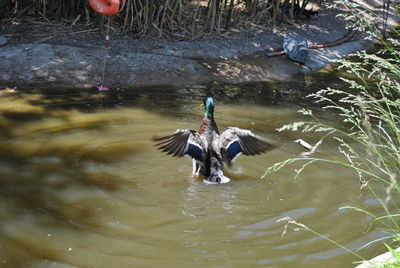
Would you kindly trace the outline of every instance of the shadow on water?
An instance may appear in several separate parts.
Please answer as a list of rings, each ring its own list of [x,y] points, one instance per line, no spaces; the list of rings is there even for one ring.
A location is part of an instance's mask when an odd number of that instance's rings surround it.
[[[100,267],[110,267],[117,259],[121,267],[131,267],[132,259],[139,260],[143,267],[155,267],[163,261],[153,257],[160,249],[171,254],[186,253],[187,266],[210,267],[212,258],[224,260],[237,249],[236,238],[250,248],[254,243],[263,250],[267,240],[275,241],[279,235],[275,220],[287,213],[294,217],[308,216],[316,210],[313,203],[306,207],[296,209],[291,206],[275,208],[261,219],[254,217],[263,213],[248,214],[254,204],[263,206],[262,202],[249,195],[243,195],[254,191],[242,183],[260,175],[266,164],[261,161],[238,167],[230,175],[235,181],[229,186],[211,188],[198,183],[184,181],[178,176],[185,176],[190,168],[190,162],[180,165],[153,151],[150,137],[179,128],[190,128],[201,119],[202,108],[198,106],[206,95],[213,95],[218,101],[221,123],[224,128],[232,121],[238,126],[266,132],[280,126],[288,107],[292,110],[309,104],[306,95],[328,85],[337,85],[337,80],[330,74],[315,74],[311,76],[306,75],[286,83],[209,84],[126,89],[122,88],[103,93],[92,90],[47,89],[26,91],[0,91],[0,216],[0,267],[88,267],[97,262]],[[282,252],[283,246],[278,238],[275,249],[280,258],[270,259],[257,255],[258,266],[272,262],[281,267],[301,257]],[[222,232],[226,229],[235,230],[225,242],[217,242],[214,256],[207,253],[216,233]],[[284,201],[283,191],[275,191],[273,184],[264,194]],[[265,107],[276,113],[279,118],[265,117]],[[212,223],[207,227],[198,227],[202,218]],[[246,267],[245,256],[243,260],[233,267]],[[294,154],[288,149],[289,154],[276,155],[277,159]],[[268,186],[268,182],[255,182],[260,187]],[[177,236],[175,232],[180,226],[184,231]],[[169,264],[183,265],[177,259]],[[296,186],[308,193],[306,186]],[[164,210],[164,214],[158,218],[159,209]],[[258,250],[248,250],[249,257]],[[329,258],[323,251],[320,258]],[[180,237],[182,241],[173,240],[174,236]],[[269,239],[256,240],[264,235]],[[171,196],[166,203],[163,196]],[[293,241],[287,248],[298,244]],[[150,162],[157,159],[157,166]],[[177,165],[177,170],[168,166]],[[299,267],[306,267],[308,262]]]
[[[2,209],[2,224],[0,224],[0,249],[8,258],[2,260],[3,267],[26,267],[24,261],[29,262],[34,258],[56,260],[60,258],[56,252],[50,248],[44,250],[28,239],[8,236],[25,224],[46,230],[49,225],[76,231],[95,231],[102,227],[95,216],[95,211],[85,203],[85,194],[94,191],[99,191],[103,194],[111,193],[121,187],[134,187],[134,181],[125,179],[105,170],[96,170],[90,167],[96,164],[106,164],[122,159],[125,155],[134,153],[141,148],[123,140],[112,142],[90,142],[91,134],[98,133],[92,136],[103,135],[110,121],[117,122],[118,116],[114,114],[95,116],[94,109],[88,109],[86,101],[81,108],[82,98],[78,98],[74,95],[48,95],[44,93],[10,92],[1,92],[0,111],[1,123],[0,128],[1,137],[0,150],[0,201]],[[58,108],[47,103],[59,103]],[[68,106],[69,110],[62,108],[62,103]],[[101,203],[101,196],[95,198]]]

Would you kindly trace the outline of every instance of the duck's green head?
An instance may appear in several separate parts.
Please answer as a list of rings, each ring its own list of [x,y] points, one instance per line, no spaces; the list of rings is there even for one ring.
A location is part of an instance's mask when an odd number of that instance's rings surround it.
[[[209,118],[213,118],[214,107],[215,105],[214,101],[212,97],[207,97],[203,100],[203,104],[205,108],[205,113]]]

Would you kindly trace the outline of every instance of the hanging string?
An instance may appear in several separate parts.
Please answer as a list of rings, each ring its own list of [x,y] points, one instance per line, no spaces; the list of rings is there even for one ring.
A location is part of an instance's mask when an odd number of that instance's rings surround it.
[[[103,60],[103,64],[101,82],[97,88],[101,91],[105,90],[103,91],[109,90],[104,84],[105,73],[107,56],[107,49],[109,45],[110,35],[109,37],[110,27],[110,16],[108,16],[107,32],[106,33],[104,51]]]

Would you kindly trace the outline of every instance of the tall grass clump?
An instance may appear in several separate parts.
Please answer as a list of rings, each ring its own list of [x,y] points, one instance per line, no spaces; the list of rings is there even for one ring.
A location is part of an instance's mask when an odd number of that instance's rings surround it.
[[[286,18],[300,22],[303,15],[311,5],[321,5],[324,0],[202,0],[126,0],[124,7],[119,14],[112,17],[112,28],[132,32],[140,36],[144,36],[157,34],[164,37],[196,38],[199,34],[212,33],[223,33],[232,28],[267,27],[280,22]],[[88,24],[104,25],[104,16],[93,12],[89,6],[88,0],[0,0],[0,23],[11,21],[29,19],[40,19],[44,21],[51,21],[56,20],[74,24],[78,22],[84,22]]]
[[[348,207],[367,214],[374,219],[372,224],[378,224],[386,230],[390,237],[391,246],[395,248],[399,246],[400,236],[400,183],[400,40],[400,32],[394,29],[385,35],[382,30],[374,26],[378,23],[383,26],[382,16],[378,16],[359,6],[346,0],[342,0],[335,3],[348,6],[352,11],[347,14],[341,14],[349,23],[354,28],[367,34],[370,38],[380,42],[379,47],[372,53],[365,51],[356,52],[351,59],[340,60],[339,67],[346,74],[341,78],[349,88],[337,89],[332,88],[322,89],[308,96],[324,109],[335,113],[342,122],[341,126],[334,125],[321,120],[309,109],[303,109],[299,112],[309,117],[310,121],[295,122],[281,127],[278,131],[298,131],[304,133],[316,132],[321,134],[320,140],[310,150],[306,156],[293,158],[277,163],[268,169],[264,175],[274,172],[296,162],[301,164],[301,168],[296,171],[298,176],[308,166],[323,162],[330,163],[353,170],[358,177],[362,188],[371,192],[380,205],[380,211],[371,212],[359,207]],[[322,144],[329,141],[337,143],[337,150],[340,156],[331,156],[318,153]],[[299,224],[289,219],[290,223]]]

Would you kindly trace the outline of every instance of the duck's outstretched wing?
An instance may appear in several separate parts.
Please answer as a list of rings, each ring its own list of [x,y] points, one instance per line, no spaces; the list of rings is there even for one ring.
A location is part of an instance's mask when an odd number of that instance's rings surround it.
[[[257,155],[262,153],[273,149],[277,147],[277,145],[271,141],[256,135],[252,132],[250,130],[246,130],[235,127],[230,127],[221,134],[220,139],[220,146],[221,152],[226,163],[230,166],[233,161],[241,154],[248,155]]]
[[[204,162],[206,153],[204,143],[202,139],[198,133],[193,130],[183,129],[179,129],[174,133],[168,135],[160,137],[154,137],[153,140],[157,142],[156,145],[161,151],[165,152],[170,155],[177,157],[188,156],[200,162]]]

